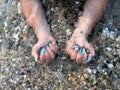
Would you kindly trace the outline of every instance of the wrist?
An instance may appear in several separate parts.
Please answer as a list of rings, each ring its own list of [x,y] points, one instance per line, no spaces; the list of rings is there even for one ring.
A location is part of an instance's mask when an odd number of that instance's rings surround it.
[[[78,28],[82,26],[86,26],[86,28],[92,28],[94,25],[94,21],[93,23],[92,19],[87,18],[83,16],[81,16],[80,18],[79,16],[77,23],[76,28]]]
[[[82,38],[83,39],[87,39],[88,35],[88,33],[84,30],[80,28],[76,28],[73,33],[72,36],[73,37],[77,38],[78,37]]]
[[[48,24],[43,22],[44,23],[36,23],[34,27],[34,32],[38,40],[39,39],[42,37],[45,37],[46,39],[46,35],[51,35],[50,30],[50,28]]]
[[[74,30],[73,34],[79,34],[80,36],[87,37],[90,33],[94,25],[93,24],[92,20],[85,18],[82,16],[80,17],[79,18],[77,24],[75,28],[75,32]]]

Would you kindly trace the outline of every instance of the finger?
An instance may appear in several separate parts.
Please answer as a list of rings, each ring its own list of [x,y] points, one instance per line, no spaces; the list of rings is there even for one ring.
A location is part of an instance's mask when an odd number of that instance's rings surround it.
[[[82,54],[78,53],[76,59],[76,63],[80,64],[79,63],[81,62]]]
[[[70,57],[71,55],[73,50],[70,48],[66,50],[68,51],[67,52]]]
[[[69,41],[67,47],[67,52],[70,57],[72,53],[72,45],[74,44]]]
[[[72,49],[71,59],[74,60],[76,59],[78,51],[78,48],[77,48],[73,50]]]
[[[47,48],[43,47],[40,52],[40,61],[41,63],[45,63],[46,59],[45,57],[46,49]]]
[[[85,61],[88,62],[92,61],[92,58],[90,57]]]
[[[92,57],[96,56],[95,55],[89,54],[87,59],[86,62],[89,62],[93,60]]]
[[[32,56],[38,58],[39,57],[38,52],[38,48],[41,47],[37,44],[33,46],[32,51]]]
[[[88,58],[94,57],[95,56],[95,52],[94,47],[90,44],[89,43],[86,47],[86,49],[87,47],[90,53],[88,54]]]
[[[54,45],[53,47],[53,45],[50,47],[51,49],[54,53],[55,55],[57,52],[57,47],[58,49],[57,45]]]
[[[82,63],[86,63],[87,61],[86,62],[87,58],[87,54],[82,54],[81,61]]]
[[[54,53],[49,46],[48,48],[47,46],[47,50],[52,60],[53,59],[55,58],[55,54]]]
[[[38,57],[34,57],[35,62],[39,62]]]
[[[40,64],[44,64],[45,62],[45,56],[44,55],[40,55],[40,56],[39,60],[40,58],[39,62]]]
[[[82,53],[81,61],[82,63],[86,63],[87,55],[85,48],[80,48],[83,50],[80,50],[81,55]]]
[[[51,58],[49,53],[50,52],[46,51],[45,56],[46,62],[50,62]]]

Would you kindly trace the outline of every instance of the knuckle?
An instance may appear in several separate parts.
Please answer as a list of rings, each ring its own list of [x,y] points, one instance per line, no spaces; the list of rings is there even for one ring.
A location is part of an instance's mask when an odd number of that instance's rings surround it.
[[[91,57],[94,57],[95,55],[95,53],[93,53],[92,52]]]
[[[31,55],[34,56],[35,56],[34,52],[32,51]]]
[[[94,58],[95,54],[95,52],[93,55]]]

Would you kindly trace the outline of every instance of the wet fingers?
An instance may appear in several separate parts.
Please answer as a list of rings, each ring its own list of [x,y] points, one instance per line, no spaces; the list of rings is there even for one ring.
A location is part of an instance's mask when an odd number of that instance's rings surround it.
[[[40,59],[39,57],[40,61],[39,60],[40,64],[42,64],[46,62],[46,58],[45,55],[46,51],[46,47],[43,47],[40,52]]]
[[[54,51],[55,52],[57,52],[57,46],[58,45],[54,46],[49,42],[46,46],[40,47],[39,50],[37,48],[36,51],[37,49],[36,53],[37,51],[37,55],[35,57],[33,54],[35,62],[39,62],[41,64],[45,64],[43,63],[48,62],[53,59],[54,59],[55,55]],[[33,51],[31,52],[34,52],[36,50]]]
[[[71,59],[74,60],[76,59],[77,55],[79,49],[78,46],[73,45],[72,48]]]
[[[88,51],[86,48],[80,47],[78,45],[73,45],[72,48],[74,50],[72,51],[71,59],[76,59],[76,63],[86,63],[92,61],[92,58],[94,56],[94,52],[92,52],[92,54],[91,54],[91,51]],[[75,52],[75,49],[78,50],[78,52]],[[92,48],[92,50],[95,50]],[[79,50],[78,49],[79,49]],[[91,50],[91,49],[90,49]]]
[[[47,47],[47,50],[50,56],[51,60],[55,58],[55,55],[53,51],[52,51],[50,47]]]

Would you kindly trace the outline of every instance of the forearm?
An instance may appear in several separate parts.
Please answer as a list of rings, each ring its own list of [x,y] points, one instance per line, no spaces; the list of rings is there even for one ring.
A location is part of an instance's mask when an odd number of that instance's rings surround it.
[[[20,0],[23,13],[27,20],[30,25],[34,28],[35,28],[38,23],[39,27],[41,25],[42,27],[43,24],[47,24],[45,15],[43,10],[42,5],[40,1],[41,0]]]
[[[83,13],[81,17],[79,17],[78,24],[78,26],[87,26],[86,29],[87,31],[89,29],[90,30],[95,26],[96,22],[98,22],[101,18],[102,17],[106,7],[108,0],[86,0],[84,7],[84,9]]]
[[[94,23],[98,22],[101,18],[105,10],[107,3],[108,0],[87,0],[84,6],[84,10],[83,17],[90,19],[92,22],[93,23]]]
[[[23,13],[26,18],[28,22],[33,28],[35,34],[38,39],[42,36],[40,34],[45,32],[46,30],[46,34],[49,33],[50,33],[49,26],[46,20],[46,17],[42,7],[42,5],[40,1],[41,0],[20,0]]]

